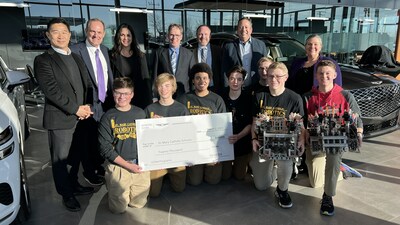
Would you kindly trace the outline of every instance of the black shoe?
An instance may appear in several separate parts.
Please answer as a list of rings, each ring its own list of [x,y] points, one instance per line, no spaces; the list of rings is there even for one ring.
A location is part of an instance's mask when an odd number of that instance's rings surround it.
[[[334,214],[334,207],[332,197],[327,195],[324,192],[323,197],[321,203],[320,213],[323,215],[329,216],[333,216]]]
[[[291,208],[293,204],[292,203],[290,196],[287,190],[285,191],[281,191],[278,186],[275,193],[276,196],[279,200],[279,205],[283,208]]]
[[[94,192],[94,188],[92,187],[84,187],[82,186],[78,183],[79,184],[75,185],[73,194],[76,195],[83,195],[92,194]]]
[[[67,210],[74,212],[80,211],[81,209],[80,204],[73,195],[72,197],[63,197],[63,202],[64,206],[68,209]]]
[[[84,174],[84,179],[90,184],[94,186],[100,186],[104,184],[104,180],[100,177],[97,175],[89,176],[85,176]]]

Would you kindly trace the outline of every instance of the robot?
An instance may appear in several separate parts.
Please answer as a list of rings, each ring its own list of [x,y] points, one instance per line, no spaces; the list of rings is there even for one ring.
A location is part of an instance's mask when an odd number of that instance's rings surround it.
[[[308,116],[307,128],[310,135],[310,143],[311,153],[314,155],[322,153],[328,153],[335,154],[348,151],[355,152],[360,152],[359,143],[358,143],[356,122],[359,118],[358,114],[354,114],[349,111],[344,112],[342,116],[338,116],[341,114],[338,108],[336,108],[329,106],[325,106],[324,108],[320,109],[318,114]]]
[[[277,160],[287,160],[295,158],[298,154],[298,148],[297,144],[302,127],[304,127],[302,118],[299,114],[295,113],[291,113],[288,120],[284,117],[274,116],[270,116],[263,114],[259,114],[256,121],[256,130],[258,138],[262,146],[259,150],[259,156],[261,162],[266,159]]]

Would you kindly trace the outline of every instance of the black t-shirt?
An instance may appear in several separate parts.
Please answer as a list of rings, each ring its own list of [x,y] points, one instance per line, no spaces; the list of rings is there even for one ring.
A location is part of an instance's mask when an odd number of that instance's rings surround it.
[[[183,95],[178,98],[178,101],[185,105],[188,108],[190,115],[211,114],[216,113],[222,113],[226,112],[226,109],[225,104],[222,98],[218,95],[210,91],[209,94],[203,97],[197,96],[194,91],[192,91]]]
[[[258,92],[254,94],[253,100],[253,104],[252,109],[253,117],[257,117],[257,114],[266,112],[270,116],[278,116],[288,118],[289,114],[293,112],[294,113],[298,113],[302,116],[304,116],[304,111],[302,97],[286,87],[282,94],[278,96],[273,96],[271,95],[268,87],[265,87],[263,91]]]
[[[187,108],[182,104],[180,102],[174,101],[172,105],[166,106],[162,105],[158,102],[153,103],[150,105],[145,109],[146,116],[147,118],[151,118],[155,115],[165,117],[182,116],[189,115],[189,112]]]
[[[252,123],[251,104],[251,94],[247,91],[242,91],[241,95],[237,99],[233,100],[229,97],[229,88],[224,91],[222,97],[226,105],[227,112],[232,112],[233,130],[233,134],[237,134],[241,132],[244,128]],[[251,137],[249,133],[248,135],[242,138],[234,144],[235,157],[241,156],[251,152]]]

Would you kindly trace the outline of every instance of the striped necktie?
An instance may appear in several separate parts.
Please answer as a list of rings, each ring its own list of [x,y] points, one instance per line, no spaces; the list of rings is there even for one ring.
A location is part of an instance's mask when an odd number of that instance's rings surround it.
[[[175,76],[176,71],[177,57],[176,51],[174,50],[172,50],[171,57],[171,65],[172,67],[173,73]]]
[[[202,63],[206,63],[207,59],[207,47],[202,47],[201,50],[201,61]]]

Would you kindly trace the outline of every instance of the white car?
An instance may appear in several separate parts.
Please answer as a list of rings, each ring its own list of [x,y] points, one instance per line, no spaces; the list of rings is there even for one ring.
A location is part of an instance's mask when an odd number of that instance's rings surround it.
[[[25,220],[29,217],[31,210],[30,200],[27,183],[27,178],[25,169],[24,154],[24,141],[26,133],[27,122],[25,107],[23,83],[29,81],[29,76],[25,73],[8,69],[4,62],[0,57],[0,147],[0,225],[10,224],[14,221],[21,222]]]

